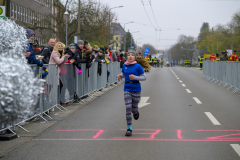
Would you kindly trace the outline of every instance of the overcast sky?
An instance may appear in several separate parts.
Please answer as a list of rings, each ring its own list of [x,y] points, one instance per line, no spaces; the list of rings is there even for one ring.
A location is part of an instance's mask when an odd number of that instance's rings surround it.
[[[166,49],[177,42],[178,36],[182,34],[189,35],[196,37],[198,36],[201,26],[203,22],[208,22],[211,28],[218,24],[226,24],[230,21],[233,14],[240,10],[240,0],[151,0],[152,8],[156,18],[157,23],[156,23],[148,0],[144,0],[144,5],[148,14],[150,18],[151,22],[150,22],[142,4],[141,0],[100,0],[101,2],[106,3],[110,5],[110,7],[114,7],[123,5],[123,8],[117,8],[112,10],[118,14],[118,22],[122,24],[132,21],[137,22],[130,24],[126,24],[125,29],[131,32],[141,31],[138,33],[133,33],[134,39],[139,39],[140,45],[147,43],[153,44],[156,48],[157,44],[159,49]],[[153,26],[157,28],[157,25],[161,28],[161,31],[155,31],[151,24],[152,21]],[[142,23],[150,26],[146,26],[138,24],[137,23]],[[159,33],[160,35],[160,42],[159,39]],[[157,43],[157,36],[158,38],[158,44]]]
[[[146,43],[149,43],[153,45],[158,49],[168,49],[172,45],[176,43],[179,35],[183,34],[189,36],[189,35],[197,37],[203,22],[208,22],[211,28],[218,24],[226,24],[230,21],[233,14],[240,10],[240,0],[147,0],[143,0],[146,11],[145,11],[141,0],[96,0],[106,4],[107,4],[111,7],[123,6],[125,7],[112,9],[118,16],[118,21],[123,27],[125,23],[133,21],[137,23],[126,24],[125,29],[127,31],[134,32],[139,31],[139,33],[132,33],[135,40],[139,39],[138,42],[141,42],[140,46]],[[157,28],[157,23],[161,31],[155,31],[154,27]],[[153,13],[155,14],[156,22],[154,18]],[[150,1],[152,5],[150,7]],[[150,21],[148,18],[149,15]],[[153,24],[154,28],[152,26]]]

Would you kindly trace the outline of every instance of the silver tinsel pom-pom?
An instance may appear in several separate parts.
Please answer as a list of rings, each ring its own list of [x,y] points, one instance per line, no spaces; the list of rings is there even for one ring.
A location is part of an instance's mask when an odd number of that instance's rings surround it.
[[[33,106],[37,103],[39,94],[42,93],[42,87],[40,86],[41,82],[38,78],[35,78],[31,68],[28,64],[24,63],[20,60],[15,59],[11,58],[1,58],[0,61],[0,98],[0,117],[3,117],[3,121],[9,119],[23,119],[28,118],[29,115],[33,115],[34,110]]]
[[[26,35],[26,30],[22,27],[19,26],[14,22],[8,19],[4,20],[0,19],[0,81],[0,122],[13,121],[22,120],[26,118],[34,113],[34,107],[38,100],[38,95],[42,93],[41,81],[36,77],[34,77],[34,73],[28,64],[24,55],[28,41]]]
[[[18,25],[14,22],[9,19],[4,20],[0,18],[0,57],[11,58],[9,57],[13,58],[20,59],[26,62],[26,58],[24,57],[24,53],[26,53],[27,46],[28,42],[28,40],[26,36],[26,30],[22,27]]]

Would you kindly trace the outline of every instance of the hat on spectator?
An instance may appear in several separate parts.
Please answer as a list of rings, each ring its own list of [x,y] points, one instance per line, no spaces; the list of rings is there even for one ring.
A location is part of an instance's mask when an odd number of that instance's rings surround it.
[[[26,29],[26,35],[29,40],[30,36],[35,35],[34,31],[30,29]]]
[[[33,41],[38,43],[36,44],[39,44],[37,39],[36,39]]]
[[[73,48],[76,49],[75,45],[74,44],[70,44],[69,48]]]
[[[104,47],[100,47],[100,51],[101,49],[104,53],[105,50]]]
[[[77,43],[77,45],[82,44],[84,44],[84,41],[82,40],[78,40]]]

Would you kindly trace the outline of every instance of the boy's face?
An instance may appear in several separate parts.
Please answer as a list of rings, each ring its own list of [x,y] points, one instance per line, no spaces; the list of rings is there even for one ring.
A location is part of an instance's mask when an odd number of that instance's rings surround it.
[[[35,35],[34,34],[30,36],[29,41],[32,42],[34,41],[34,37]]]
[[[74,54],[75,50],[74,48],[70,48],[70,49]]]
[[[99,54],[97,55],[102,56],[102,53],[100,52],[97,53]]]

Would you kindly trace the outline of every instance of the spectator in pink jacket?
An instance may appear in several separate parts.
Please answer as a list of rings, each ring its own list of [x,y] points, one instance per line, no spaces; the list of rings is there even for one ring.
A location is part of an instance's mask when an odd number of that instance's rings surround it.
[[[66,67],[64,64],[66,62],[67,62],[70,55],[65,55],[64,52],[65,45],[61,42],[57,42],[53,49],[53,51],[50,58],[49,64],[57,64],[59,67],[58,74],[58,78],[59,80],[58,85],[60,85],[60,94],[61,99],[60,104],[64,106],[66,106],[65,97],[66,87],[67,83],[66,82],[66,78],[65,76],[67,72]],[[52,73],[50,74],[55,74],[53,73]],[[60,79],[59,77],[60,74]]]

